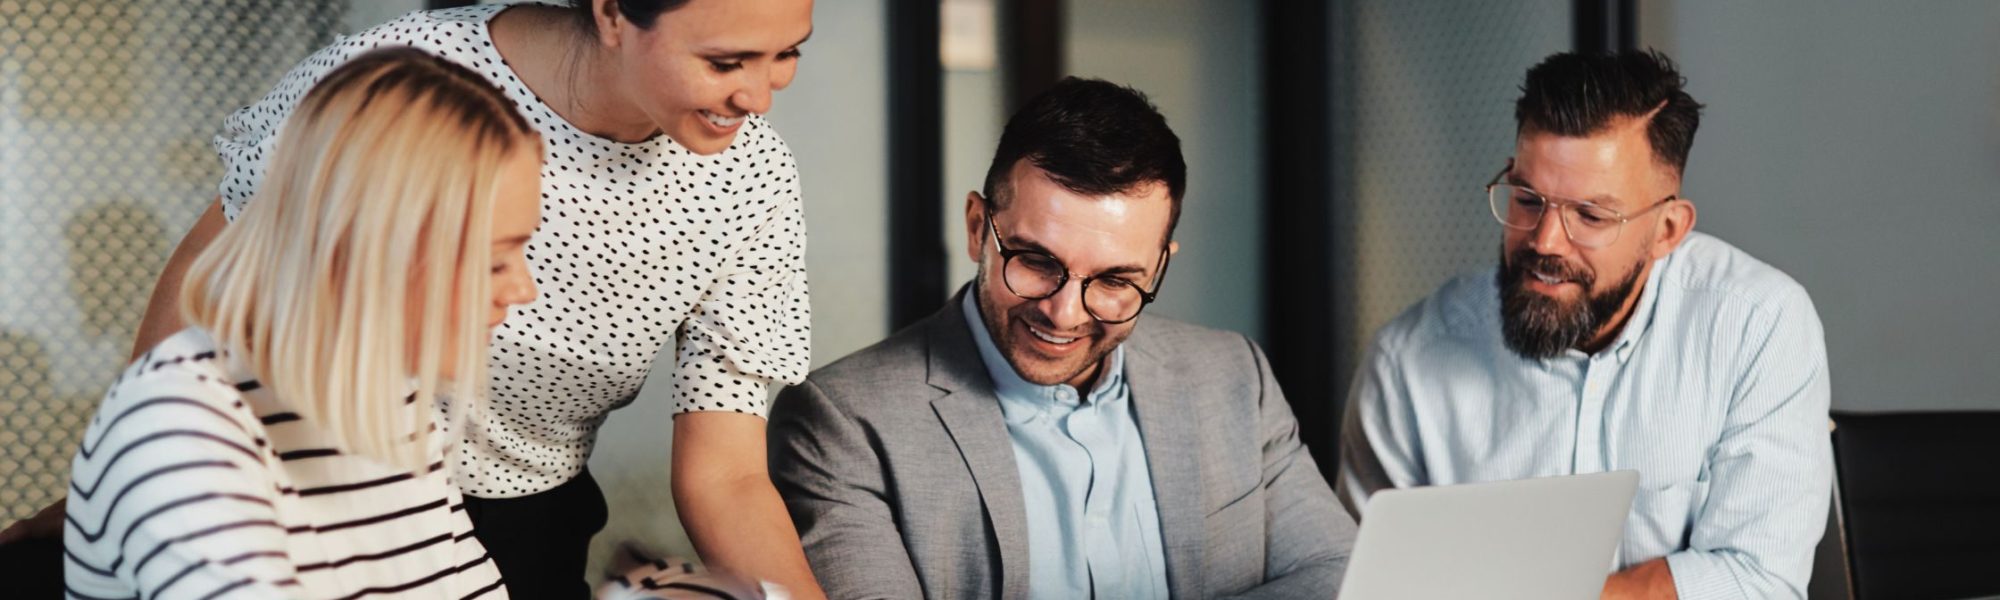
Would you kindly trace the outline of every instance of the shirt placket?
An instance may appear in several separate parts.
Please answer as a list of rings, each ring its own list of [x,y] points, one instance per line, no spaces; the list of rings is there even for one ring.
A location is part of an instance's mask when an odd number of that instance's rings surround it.
[[[1084,550],[1094,597],[1107,597],[1105,591],[1119,589],[1121,583],[1116,568],[1119,553],[1111,521],[1112,504],[1111,475],[1105,467],[1117,458],[1112,455],[1107,431],[1097,402],[1076,407],[1065,420],[1065,428],[1070,437],[1084,449],[1089,466],[1089,478],[1084,496]],[[1062,385],[1058,390],[1058,402],[1073,406],[1079,402],[1076,390]]]
[[[1581,366],[1583,375],[1580,390],[1579,412],[1574,433],[1575,447],[1572,473],[1598,473],[1606,470],[1605,446],[1602,439],[1605,402],[1611,383],[1617,372],[1617,362],[1609,360],[1611,353],[1598,353],[1583,361]]]

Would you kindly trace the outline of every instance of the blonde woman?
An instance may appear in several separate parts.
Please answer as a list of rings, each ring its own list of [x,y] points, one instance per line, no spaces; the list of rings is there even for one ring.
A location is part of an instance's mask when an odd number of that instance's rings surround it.
[[[256,201],[195,260],[182,287],[181,308],[188,327],[160,342],[124,372],[104,399],[75,459],[64,531],[67,591],[80,598],[276,597],[349,598],[369,594],[438,598],[506,597],[497,570],[476,538],[444,462],[458,424],[479,410],[458,399],[481,398],[488,337],[512,306],[536,297],[522,250],[539,221],[539,137],[502,94],[474,72],[405,47],[371,52],[330,71],[287,120]]]

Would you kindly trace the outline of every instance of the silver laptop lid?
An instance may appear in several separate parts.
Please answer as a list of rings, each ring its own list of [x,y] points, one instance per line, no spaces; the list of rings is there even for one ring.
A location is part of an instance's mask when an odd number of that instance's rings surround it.
[[[1339,596],[1345,600],[1399,599],[1587,600],[1598,598],[1612,562],[1638,481],[1637,471],[1625,471],[1475,484],[1383,490],[1369,498],[1361,528]]]

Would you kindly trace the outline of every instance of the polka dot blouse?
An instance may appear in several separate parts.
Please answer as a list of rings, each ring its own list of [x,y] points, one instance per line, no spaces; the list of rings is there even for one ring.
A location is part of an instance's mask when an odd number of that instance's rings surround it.
[[[517,309],[496,333],[492,348],[489,414],[460,446],[456,476],[462,490],[479,497],[512,497],[545,491],[581,471],[606,413],[634,399],[662,347],[677,346],[672,395],[678,411],[730,411],[764,416],[771,383],[800,381],[809,362],[809,305],[803,252],[806,238],[796,164],[787,146],[761,117],[751,116],[726,152],[697,156],[664,135],[629,145],[578,131],[535,96],[505,63],[489,38],[488,20],[506,7],[490,5],[412,13],[354,36],[344,36],[291,70],[267,96],[229,116],[215,144],[226,170],[220,189],[226,218],[234,221],[260,182],[282,121],[314,83],[340,63],[371,49],[406,44],[474,69],[502,89],[544,137],[543,220],[526,253],[541,295],[536,303]]]

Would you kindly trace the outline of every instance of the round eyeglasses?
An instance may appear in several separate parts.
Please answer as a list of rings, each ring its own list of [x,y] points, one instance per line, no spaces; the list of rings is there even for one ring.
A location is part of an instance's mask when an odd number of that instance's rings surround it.
[[[1002,281],[1012,293],[1026,300],[1041,300],[1051,297],[1061,290],[1073,277],[1062,262],[1048,253],[1036,250],[1008,248],[1001,242],[990,206],[985,212],[990,237],[1003,262]],[[1164,247],[1156,271],[1153,289],[1149,291],[1124,276],[1103,274],[1077,278],[1084,308],[1093,319],[1105,324],[1119,324],[1133,320],[1146,306],[1154,301],[1162,284],[1170,256]]]
[[[1505,176],[1511,169],[1511,164],[1485,186],[1492,215],[1505,227],[1516,230],[1532,230],[1539,226],[1548,207],[1553,206],[1558,210],[1566,237],[1573,245],[1589,248],[1602,248],[1615,242],[1627,222],[1678,199],[1678,195],[1671,195],[1632,215],[1627,215],[1591,202],[1553,199],[1524,186],[1504,181]]]

